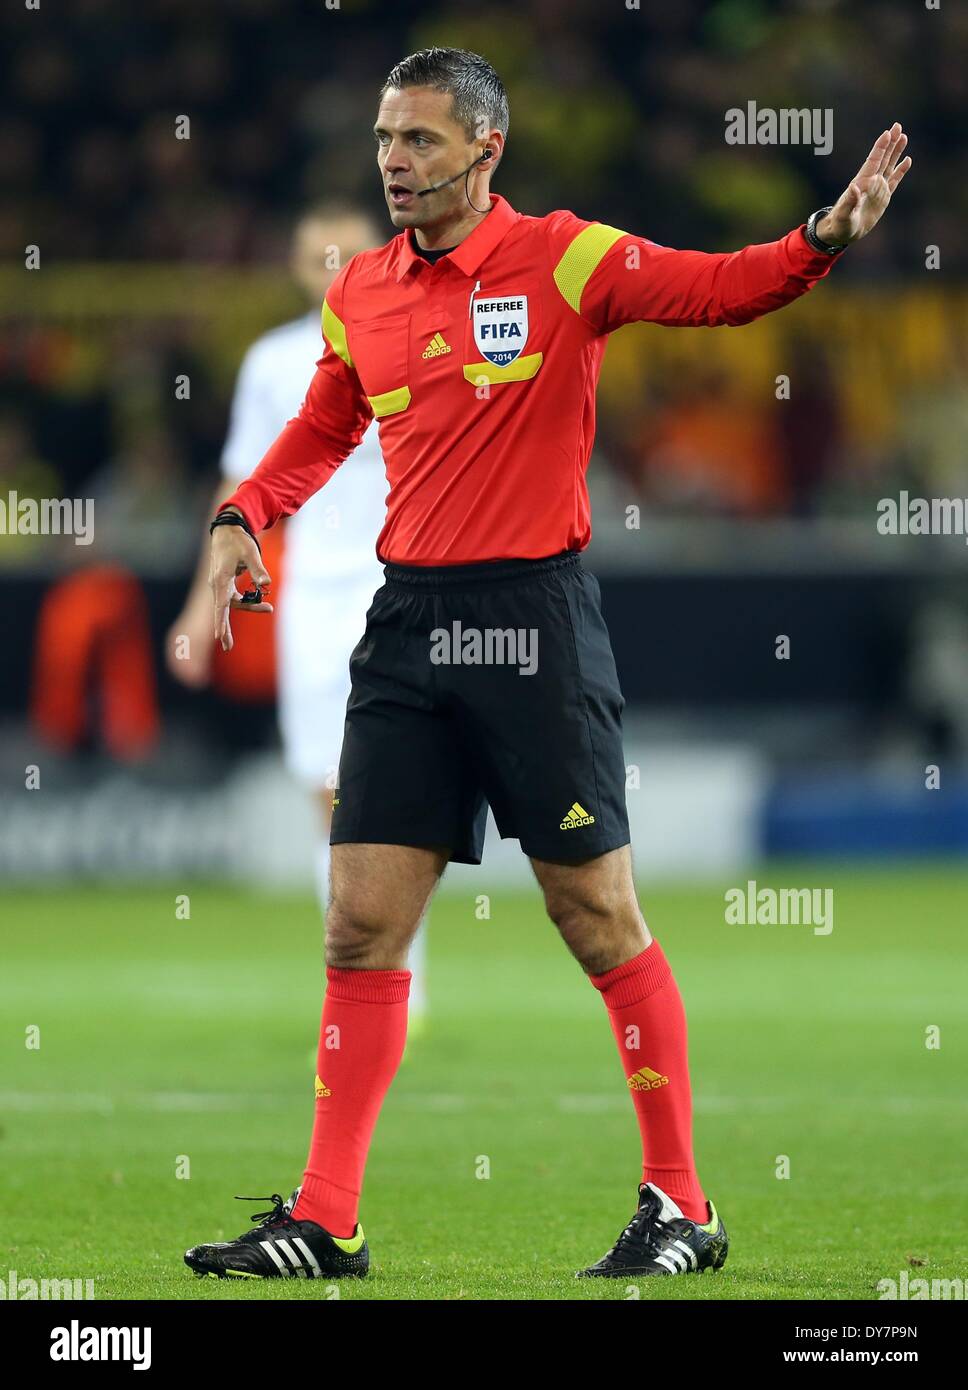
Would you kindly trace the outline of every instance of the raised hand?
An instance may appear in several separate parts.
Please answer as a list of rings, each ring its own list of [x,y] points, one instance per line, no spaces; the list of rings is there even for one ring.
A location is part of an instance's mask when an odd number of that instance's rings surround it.
[[[859,171],[828,214],[816,224],[816,235],[831,245],[845,244],[858,240],[870,232],[884,213],[896,188],[912,165],[911,157],[901,158],[908,140],[898,121],[879,136]]]

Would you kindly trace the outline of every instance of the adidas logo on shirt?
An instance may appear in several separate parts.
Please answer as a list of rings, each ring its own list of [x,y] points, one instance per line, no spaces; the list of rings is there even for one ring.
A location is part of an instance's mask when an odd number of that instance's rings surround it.
[[[668,1077],[660,1074],[648,1067],[643,1067],[627,1079],[627,1086],[634,1091],[640,1091],[656,1089],[669,1083]]]
[[[560,829],[567,830],[595,824],[595,817],[589,814],[580,804],[575,802],[560,823]]]
[[[441,334],[437,331],[421,355],[423,359],[428,359],[437,357],[451,353],[452,349],[446,342]]]

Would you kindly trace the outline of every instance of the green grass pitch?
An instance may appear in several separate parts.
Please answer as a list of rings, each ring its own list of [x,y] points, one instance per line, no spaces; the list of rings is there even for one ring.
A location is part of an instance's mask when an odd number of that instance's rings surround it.
[[[327,1296],[313,1281],[196,1281],[181,1261],[188,1244],[240,1234],[253,1208],[232,1194],[288,1193],[301,1177],[313,1112],[313,1066],[322,984],[319,923],[309,898],[258,896],[208,885],[5,893],[0,1165],[5,1262],[21,1278],[94,1278],[96,1298],[303,1299]],[[810,864],[758,873],[759,884],[833,887],[835,929],[825,938],[802,926],[730,926],[723,923],[723,886],[640,887],[645,915],[673,965],[689,1012],[698,1171],[731,1231],[730,1260],[721,1274],[640,1282],[642,1299],[874,1299],[881,1277],[968,1277],[968,1245],[963,1221],[968,874],[957,866],[859,868]],[[638,1133],[603,1007],[545,920],[536,893],[492,897],[490,921],[477,920],[473,895],[438,897],[430,925],[430,1024],[412,1041],[377,1128],[361,1213],[372,1251],[371,1278],[338,1286],[348,1299],[626,1299],[625,1281],[575,1282],[572,1271],[603,1254],[632,1212],[639,1165]],[[191,920],[176,918],[176,894],[188,891]],[[924,1046],[929,1026],[940,1027],[940,1049]],[[40,1048],[24,1045],[30,1024],[40,1028]],[[789,1158],[790,1178],[775,1176],[780,1155]],[[190,1161],[189,1179],[175,1176],[181,1155]]]

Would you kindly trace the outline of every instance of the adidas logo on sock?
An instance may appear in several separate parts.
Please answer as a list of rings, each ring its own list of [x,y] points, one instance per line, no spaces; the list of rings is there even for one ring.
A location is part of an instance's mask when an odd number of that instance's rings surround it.
[[[627,1079],[627,1086],[634,1091],[640,1091],[656,1089],[669,1083],[668,1077],[660,1074],[648,1067],[643,1067]]]
[[[424,350],[421,355],[423,359],[428,359],[437,357],[451,353],[452,349],[446,342],[441,334],[437,331]]]
[[[589,814],[580,804],[575,802],[560,823],[559,829],[567,830],[595,824],[595,817]]]

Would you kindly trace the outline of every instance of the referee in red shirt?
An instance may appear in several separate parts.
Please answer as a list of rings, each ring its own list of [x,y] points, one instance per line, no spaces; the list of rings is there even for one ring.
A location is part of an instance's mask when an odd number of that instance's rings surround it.
[[[675,250],[563,211],[528,217],[489,190],[510,125],[506,91],[490,63],[468,51],[434,48],[407,57],[386,78],[374,131],[384,193],[396,234],[383,248],[355,255],[334,281],[321,311],[325,347],[301,410],[211,523],[216,638],[231,649],[230,609],[269,607],[241,596],[235,581],[246,570],[261,589],[270,585],[255,538],[325,485],[376,416],[389,484],[386,520],[376,547],[386,572],[355,650],[332,832],[332,892],[326,927],[327,986],[322,1018],[312,1141],[302,1184],[239,1240],[195,1246],[184,1258],[199,1273],[256,1277],[334,1277],[366,1274],[369,1256],[357,1210],[370,1138],[405,1045],[411,940],[448,861],[480,863],[488,803],[502,836],[516,838],[530,859],[551,919],[605,1003],[641,1132],[643,1163],[637,1209],[611,1250],[583,1276],[672,1275],[722,1267],[728,1246],[725,1228],[695,1169],[684,1009],[670,966],[643,920],[632,882],[620,692],[596,580],[580,563],[592,531],[585,475],[594,435],[596,386],[608,333],[634,320],[681,326],[742,325],[799,297],[825,276],[845,247],[872,230],[911,163],[899,123],[883,133],[842,197],[776,241],[721,255]]]

